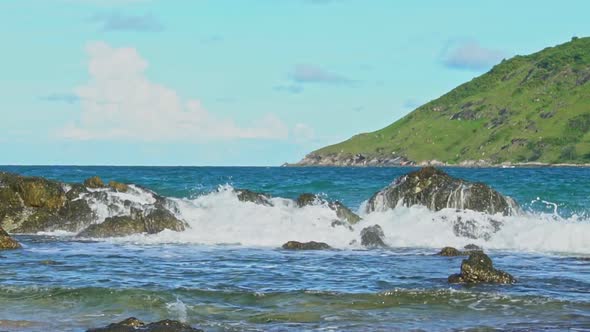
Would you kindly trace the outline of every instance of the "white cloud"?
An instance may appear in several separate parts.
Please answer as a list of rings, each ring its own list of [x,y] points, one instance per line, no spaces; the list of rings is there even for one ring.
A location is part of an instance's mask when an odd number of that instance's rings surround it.
[[[75,89],[75,95],[79,98],[82,109],[79,120],[68,124],[58,132],[61,137],[80,140],[101,139],[122,139],[144,141],[162,141],[184,140],[197,141],[243,139],[288,139],[290,130],[279,118],[272,114],[268,114],[252,122],[250,126],[240,126],[230,118],[217,116],[204,108],[198,99],[183,100],[173,89],[151,81],[144,75],[149,63],[133,48],[115,48],[103,42],[91,42],[85,47],[89,58],[88,68],[91,81]]]
[[[443,53],[443,61],[446,66],[457,69],[478,70],[487,69],[501,61],[506,55],[504,52],[483,47],[477,41],[463,41],[453,45],[449,45]]]

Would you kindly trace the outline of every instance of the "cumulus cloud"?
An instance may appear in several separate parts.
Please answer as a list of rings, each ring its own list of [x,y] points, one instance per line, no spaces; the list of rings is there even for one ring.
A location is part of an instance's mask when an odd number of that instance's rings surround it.
[[[69,124],[58,132],[61,137],[80,140],[101,139],[122,139],[148,141],[175,140],[184,140],[200,142],[209,140],[252,139],[288,139],[289,129],[279,118],[272,114],[268,114],[254,121],[248,126],[240,126],[230,118],[220,117],[206,110],[198,99],[183,100],[173,89],[151,81],[144,75],[149,63],[133,48],[115,48],[103,42],[94,42],[87,45],[86,51],[89,59],[88,66],[90,81],[75,89],[75,95],[80,99],[81,111],[79,120]]]
[[[101,13],[94,15],[91,19],[91,21],[100,23],[102,31],[125,31],[148,32],[155,32],[163,30],[163,26],[152,14],[134,15],[127,15],[117,12],[113,12],[109,13]]]
[[[310,64],[297,64],[293,69],[289,76],[294,81],[300,83],[331,83],[329,84],[346,83],[351,82],[348,78],[333,72],[324,69],[318,66]]]
[[[462,41],[464,42],[455,43],[448,45],[443,52],[443,63],[448,67],[455,69],[478,70],[482,70],[487,69],[501,61],[505,57],[505,53],[500,51],[483,47],[477,41]]]

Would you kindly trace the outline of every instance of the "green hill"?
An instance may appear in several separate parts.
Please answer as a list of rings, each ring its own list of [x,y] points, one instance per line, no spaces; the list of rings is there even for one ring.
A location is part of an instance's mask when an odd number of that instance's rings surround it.
[[[299,164],[330,164],[329,158],[334,161],[360,154],[364,160],[389,158],[399,156],[418,163],[423,161],[436,160],[450,164],[457,164],[470,160],[484,160],[490,164],[535,162],[548,163],[590,163],[590,38],[574,38],[571,41],[527,56],[516,56],[497,65],[485,74],[458,87],[439,98],[421,106],[398,121],[378,131],[357,135],[343,142],[320,149],[310,154]]]

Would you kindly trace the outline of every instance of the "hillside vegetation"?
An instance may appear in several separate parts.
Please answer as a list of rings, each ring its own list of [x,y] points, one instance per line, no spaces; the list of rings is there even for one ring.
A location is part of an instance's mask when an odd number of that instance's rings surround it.
[[[357,135],[346,141],[320,149],[309,155],[318,158],[337,155],[343,156],[360,154],[368,158],[400,156],[416,162],[436,160],[454,165],[467,160],[485,160],[493,165],[505,162],[590,163],[590,38],[573,38],[571,41],[527,56],[516,56],[497,65],[485,74],[458,87],[439,98],[421,106],[398,121],[378,131]]]

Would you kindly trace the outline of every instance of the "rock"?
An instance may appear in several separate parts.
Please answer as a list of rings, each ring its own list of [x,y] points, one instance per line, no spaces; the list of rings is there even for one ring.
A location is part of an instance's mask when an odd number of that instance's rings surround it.
[[[108,217],[101,223],[91,225],[77,235],[80,237],[102,238],[109,237],[119,237],[142,233],[155,234],[167,229],[174,231],[184,231],[187,225],[182,221],[178,219],[169,211],[160,206],[146,214],[143,211],[133,208],[130,215],[122,216]]]
[[[462,261],[460,274],[456,274],[449,276],[448,281],[451,283],[487,283],[510,284],[516,282],[515,278],[503,271],[495,269],[493,266],[492,260],[485,254],[479,251],[471,252],[468,258]]]
[[[500,213],[504,215],[511,215],[520,211],[517,203],[509,197],[504,196],[482,183],[475,183],[451,177],[443,171],[433,167],[425,167],[417,171],[412,172],[396,179],[394,183],[378,192],[371,197],[367,205],[367,212],[380,211],[393,208],[401,201],[404,206],[423,205],[434,211],[438,211],[445,208],[466,209],[483,212],[490,214]]]
[[[361,232],[361,245],[365,247],[370,249],[383,248],[387,248],[389,247],[384,243],[384,239],[385,235],[382,229],[379,225],[375,225],[368,227],[364,228]]]
[[[17,249],[21,248],[22,246],[15,240],[11,237],[9,235],[4,229],[0,228],[0,250]]]
[[[74,200],[80,198],[80,196],[84,194],[88,194],[89,192],[85,186],[81,184],[73,184],[66,194],[66,198],[69,200]]]
[[[503,222],[497,220],[487,215],[483,215],[475,219],[468,216],[464,217],[459,215],[458,214],[453,222],[453,231],[455,235],[472,239],[479,239],[481,238],[487,241],[490,240],[493,235],[501,229]]]
[[[119,192],[127,192],[129,187],[128,186],[127,184],[122,183],[114,181],[110,181],[108,185],[116,191]]]
[[[474,251],[479,251],[483,250],[482,248],[474,244],[469,244],[465,246],[464,245],[464,249]]]
[[[36,208],[46,208],[50,210],[57,210],[65,203],[66,199],[65,193],[60,183],[36,177],[24,177],[13,175],[9,175],[9,186],[14,192],[18,194],[25,206]]]
[[[266,194],[256,192],[246,189],[236,189],[235,191],[239,200],[243,202],[249,202],[261,205],[268,206],[274,206],[270,200],[271,196]]]
[[[312,241],[303,243],[301,242],[293,241],[289,241],[282,246],[283,249],[288,250],[328,250],[333,248],[328,245],[328,244],[321,242],[316,242]]]
[[[468,254],[455,248],[451,247],[445,247],[436,255],[451,257],[468,255]]]
[[[97,176],[95,176],[90,178],[89,178],[84,181],[84,185],[88,188],[95,189],[103,188],[106,186],[105,185],[101,178]]]
[[[187,324],[178,321],[168,320],[164,320],[157,322],[146,324],[134,317],[130,317],[118,323],[114,323],[102,328],[95,328],[87,330],[87,332],[203,332],[203,330],[194,328]]]
[[[338,218],[351,224],[355,224],[359,222],[361,218],[347,207],[341,203],[337,201],[331,201],[329,202],[322,198],[317,195],[308,193],[304,193],[299,196],[296,200],[297,206],[301,208],[305,206],[326,204],[329,208],[335,211]]]

